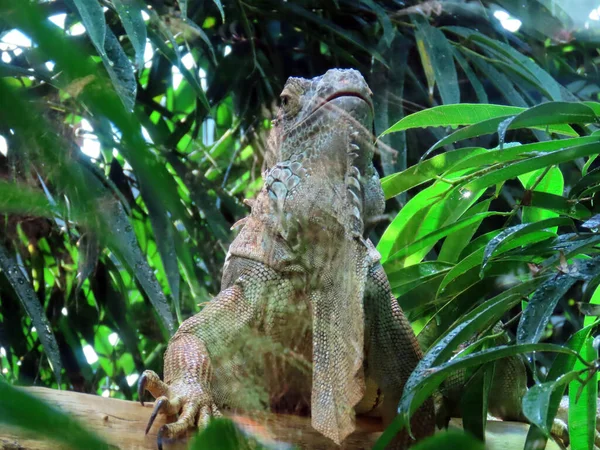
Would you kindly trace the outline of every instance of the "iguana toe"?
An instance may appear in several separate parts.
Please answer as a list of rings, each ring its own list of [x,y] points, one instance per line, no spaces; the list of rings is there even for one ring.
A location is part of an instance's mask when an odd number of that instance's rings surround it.
[[[164,406],[168,404],[168,399],[165,397],[160,397],[156,400],[153,411],[149,419],[145,432],[147,435],[153,423],[157,416],[157,415]]]
[[[167,395],[169,389],[167,384],[163,382],[160,378],[155,372],[150,370],[145,370],[139,379],[138,384],[138,397],[142,405],[144,405],[143,396],[145,391],[150,392],[154,398],[156,398]]]

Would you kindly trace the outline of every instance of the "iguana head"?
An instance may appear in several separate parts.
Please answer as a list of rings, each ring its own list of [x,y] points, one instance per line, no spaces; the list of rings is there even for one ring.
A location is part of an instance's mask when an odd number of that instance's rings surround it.
[[[281,104],[278,115],[274,122],[273,138],[277,161],[292,159],[296,155],[317,156],[321,159],[327,158],[335,160],[343,154],[342,150],[353,154],[359,169],[371,161],[373,148],[372,144],[373,112],[372,93],[360,72],[350,69],[332,69],[321,76],[310,79],[292,77],[288,79],[280,96]]]
[[[289,196],[299,177],[290,176],[284,180],[278,179],[281,174],[299,175],[293,170],[278,171],[276,167],[292,164],[299,167],[312,178],[310,183],[316,193],[320,183],[330,187],[331,196],[317,194],[319,202],[327,213],[334,218],[333,223],[339,223],[359,235],[366,235],[371,218],[382,214],[384,207],[384,199],[378,175],[372,164],[374,150],[372,93],[360,72],[350,69],[332,69],[323,75],[312,79],[297,78],[293,77],[288,79],[281,94],[281,106],[272,131],[270,141],[272,160],[266,163],[272,169],[266,179],[266,188],[272,197],[282,201]],[[310,212],[312,218],[318,212]]]

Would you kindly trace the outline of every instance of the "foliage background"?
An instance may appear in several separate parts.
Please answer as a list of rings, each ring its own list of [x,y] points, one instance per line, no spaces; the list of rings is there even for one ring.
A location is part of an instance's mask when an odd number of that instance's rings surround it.
[[[516,107],[512,109],[439,109],[400,123],[381,139],[376,164],[384,179],[388,214],[372,231],[399,301],[429,345],[452,323],[464,323],[466,313],[485,300],[522,285],[528,288],[501,298],[508,299],[470,328],[471,335],[488,330],[490,321],[517,316],[507,327],[509,340],[521,331],[518,343],[565,342],[583,327],[584,317],[577,305],[593,299],[597,283],[595,222],[581,223],[597,214],[597,103],[562,103],[598,100],[598,11],[593,1],[495,1],[408,2],[363,0],[219,1],[58,0],[43,2],[8,0],[0,4],[0,132],[1,206],[0,289],[0,371],[9,383],[46,385],[126,399],[136,398],[132,385],[144,369],[162,370],[162,354],[171,331],[218,292],[223,258],[234,233],[228,229],[247,212],[242,200],[260,190],[266,138],[280,90],[288,76],[315,77],[334,67],[353,67],[363,72],[375,94],[378,133],[410,114],[441,105],[488,103]],[[486,119],[493,121],[443,146],[444,151],[461,150],[420,161],[426,150],[460,126],[468,126]],[[538,317],[522,311],[521,299],[534,301],[541,285],[546,306]],[[536,352],[533,378],[545,381],[553,357]],[[513,122],[522,109],[551,101],[560,102]],[[447,347],[443,363],[467,336],[460,334]],[[457,163],[500,144],[502,148],[456,167]],[[496,176],[490,184],[466,185],[485,175]],[[529,170],[509,169],[530,160]],[[572,370],[572,361],[558,371],[560,376]]]

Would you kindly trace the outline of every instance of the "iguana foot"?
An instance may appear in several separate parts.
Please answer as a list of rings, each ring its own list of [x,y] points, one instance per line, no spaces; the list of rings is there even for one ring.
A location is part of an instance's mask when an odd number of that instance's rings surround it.
[[[162,426],[158,431],[157,442],[159,450],[162,450],[164,439],[174,439],[184,437],[189,429],[196,427],[201,428],[205,427],[212,417],[220,417],[222,414],[212,400],[211,396],[204,391],[198,384],[185,382],[174,383],[170,385],[163,382],[155,372],[146,370],[140,378],[138,385],[138,396],[143,406],[143,395],[145,391],[150,392],[155,399],[154,408],[146,428],[146,434],[148,433],[159,412],[171,416],[179,414],[177,421]]]

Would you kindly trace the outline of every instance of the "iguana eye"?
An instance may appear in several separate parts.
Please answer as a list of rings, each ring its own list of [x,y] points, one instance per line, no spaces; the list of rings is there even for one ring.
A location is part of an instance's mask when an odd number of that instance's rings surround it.
[[[295,92],[291,92],[287,89],[284,89],[280,96],[281,102],[281,108],[283,112],[286,117],[292,117],[298,113],[300,109],[300,105],[298,96]]]

